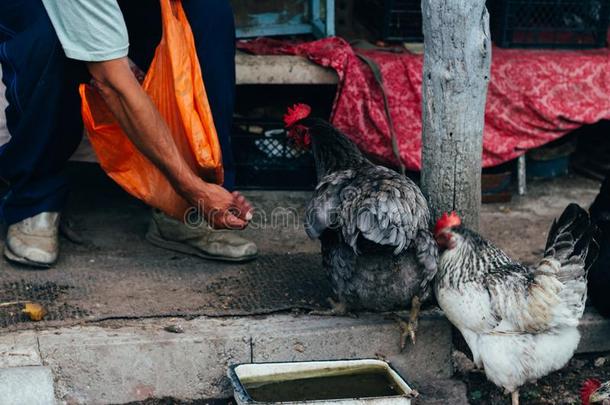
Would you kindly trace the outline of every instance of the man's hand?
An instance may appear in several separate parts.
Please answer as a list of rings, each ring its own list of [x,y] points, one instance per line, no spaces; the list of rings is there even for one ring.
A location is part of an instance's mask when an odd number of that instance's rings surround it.
[[[194,192],[186,192],[190,197],[191,204],[198,207],[203,211],[206,220],[210,226],[216,229],[244,229],[252,218],[252,205],[246,200],[244,196],[237,192],[230,193],[224,188],[214,184],[209,183],[205,183],[205,185]]]

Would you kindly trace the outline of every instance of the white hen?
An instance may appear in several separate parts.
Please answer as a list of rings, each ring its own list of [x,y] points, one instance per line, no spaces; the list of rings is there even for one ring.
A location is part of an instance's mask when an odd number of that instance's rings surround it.
[[[535,380],[563,367],[570,359],[577,347],[580,337],[577,327],[584,310],[586,295],[586,277],[591,249],[596,244],[592,242],[593,230],[587,213],[576,204],[570,204],[550,230],[544,257],[536,268],[529,268],[509,258],[506,254],[474,232],[460,226],[461,222],[456,214],[445,215],[439,220],[435,229],[435,236],[442,250],[435,287],[438,302],[450,321],[460,330],[472,352],[476,366],[483,367],[489,380],[512,393],[512,404],[518,404],[518,388],[525,383]]]

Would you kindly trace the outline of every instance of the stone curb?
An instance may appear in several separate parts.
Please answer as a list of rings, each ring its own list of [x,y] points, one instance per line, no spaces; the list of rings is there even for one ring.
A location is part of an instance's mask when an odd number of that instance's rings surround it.
[[[6,367],[44,364],[46,370],[52,370],[55,381],[55,395],[59,401],[72,404],[101,404],[137,401],[152,397],[171,397],[181,399],[217,398],[228,397],[233,393],[226,377],[227,366],[239,363],[302,360],[341,359],[372,357],[387,359],[415,386],[421,381],[433,378],[448,379],[451,375],[451,327],[444,318],[434,313],[427,313],[421,320],[417,344],[400,353],[398,328],[395,322],[378,315],[364,315],[356,319],[346,318],[280,315],[255,318],[200,318],[190,321],[168,319],[135,321],[127,326],[118,327],[84,326],[34,332],[30,331],[0,336],[0,353],[4,353],[2,363]],[[166,332],[165,327],[179,323],[184,333]],[[12,373],[17,368],[5,368],[6,373]],[[10,350],[20,356],[6,356]]]
[[[41,331],[27,331],[0,336],[0,404],[52,404],[54,380],[55,396],[60,402],[74,404],[101,404],[137,401],[153,397],[172,397],[180,399],[223,398],[231,395],[232,390],[225,376],[228,365],[240,363],[331,359],[380,358],[388,361],[416,388],[430,387],[430,381],[447,380],[452,374],[451,352],[453,347],[451,326],[439,312],[429,310],[422,317],[416,346],[409,345],[402,354],[398,347],[399,338],[397,324],[381,315],[365,314],[358,318],[280,315],[242,318],[199,318],[189,321],[178,319],[150,319],[95,326],[82,326]],[[581,323],[582,338],[578,353],[610,351],[610,323],[589,309]],[[165,327],[179,325],[183,333],[168,332]],[[14,394],[17,387],[21,396]]]

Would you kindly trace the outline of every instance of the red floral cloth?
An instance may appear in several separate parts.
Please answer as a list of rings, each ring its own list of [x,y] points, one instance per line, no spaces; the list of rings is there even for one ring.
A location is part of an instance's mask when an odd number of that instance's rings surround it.
[[[492,54],[492,70],[486,109],[485,120],[483,166],[490,167],[514,159],[529,149],[545,144],[583,125],[610,118],[610,50],[568,51],[534,50],[513,50],[494,48]],[[395,163],[391,146],[390,136],[381,92],[368,66],[358,58],[354,50],[344,39],[334,37],[306,43],[296,44],[264,38],[238,44],[240,49],[257,54],[292,54],[301,55],[320,65],[334,69],[340,78],[331,120],[335,126],[346,133],[365,152],[380,160]],[[423,56],[405,52],[398,53],[384,51],[358,50],[380,65],[398,139],[401,156],[406,167],[411,170],[419,170],[421,166],[421,97]]]

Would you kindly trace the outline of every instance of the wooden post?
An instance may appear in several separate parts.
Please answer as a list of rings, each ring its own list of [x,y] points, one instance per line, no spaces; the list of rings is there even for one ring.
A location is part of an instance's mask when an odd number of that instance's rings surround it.
[[[489,19],[484,0],[422,0],[424,42],[423,105],[422,190],[428,199],[434,220],[446,211],[456,210],[461,216],[465,224],[472,229],[478,229],[481,200],[481,177],[482,139],[487,88],[490,75],[491,45],[489,30]]]

